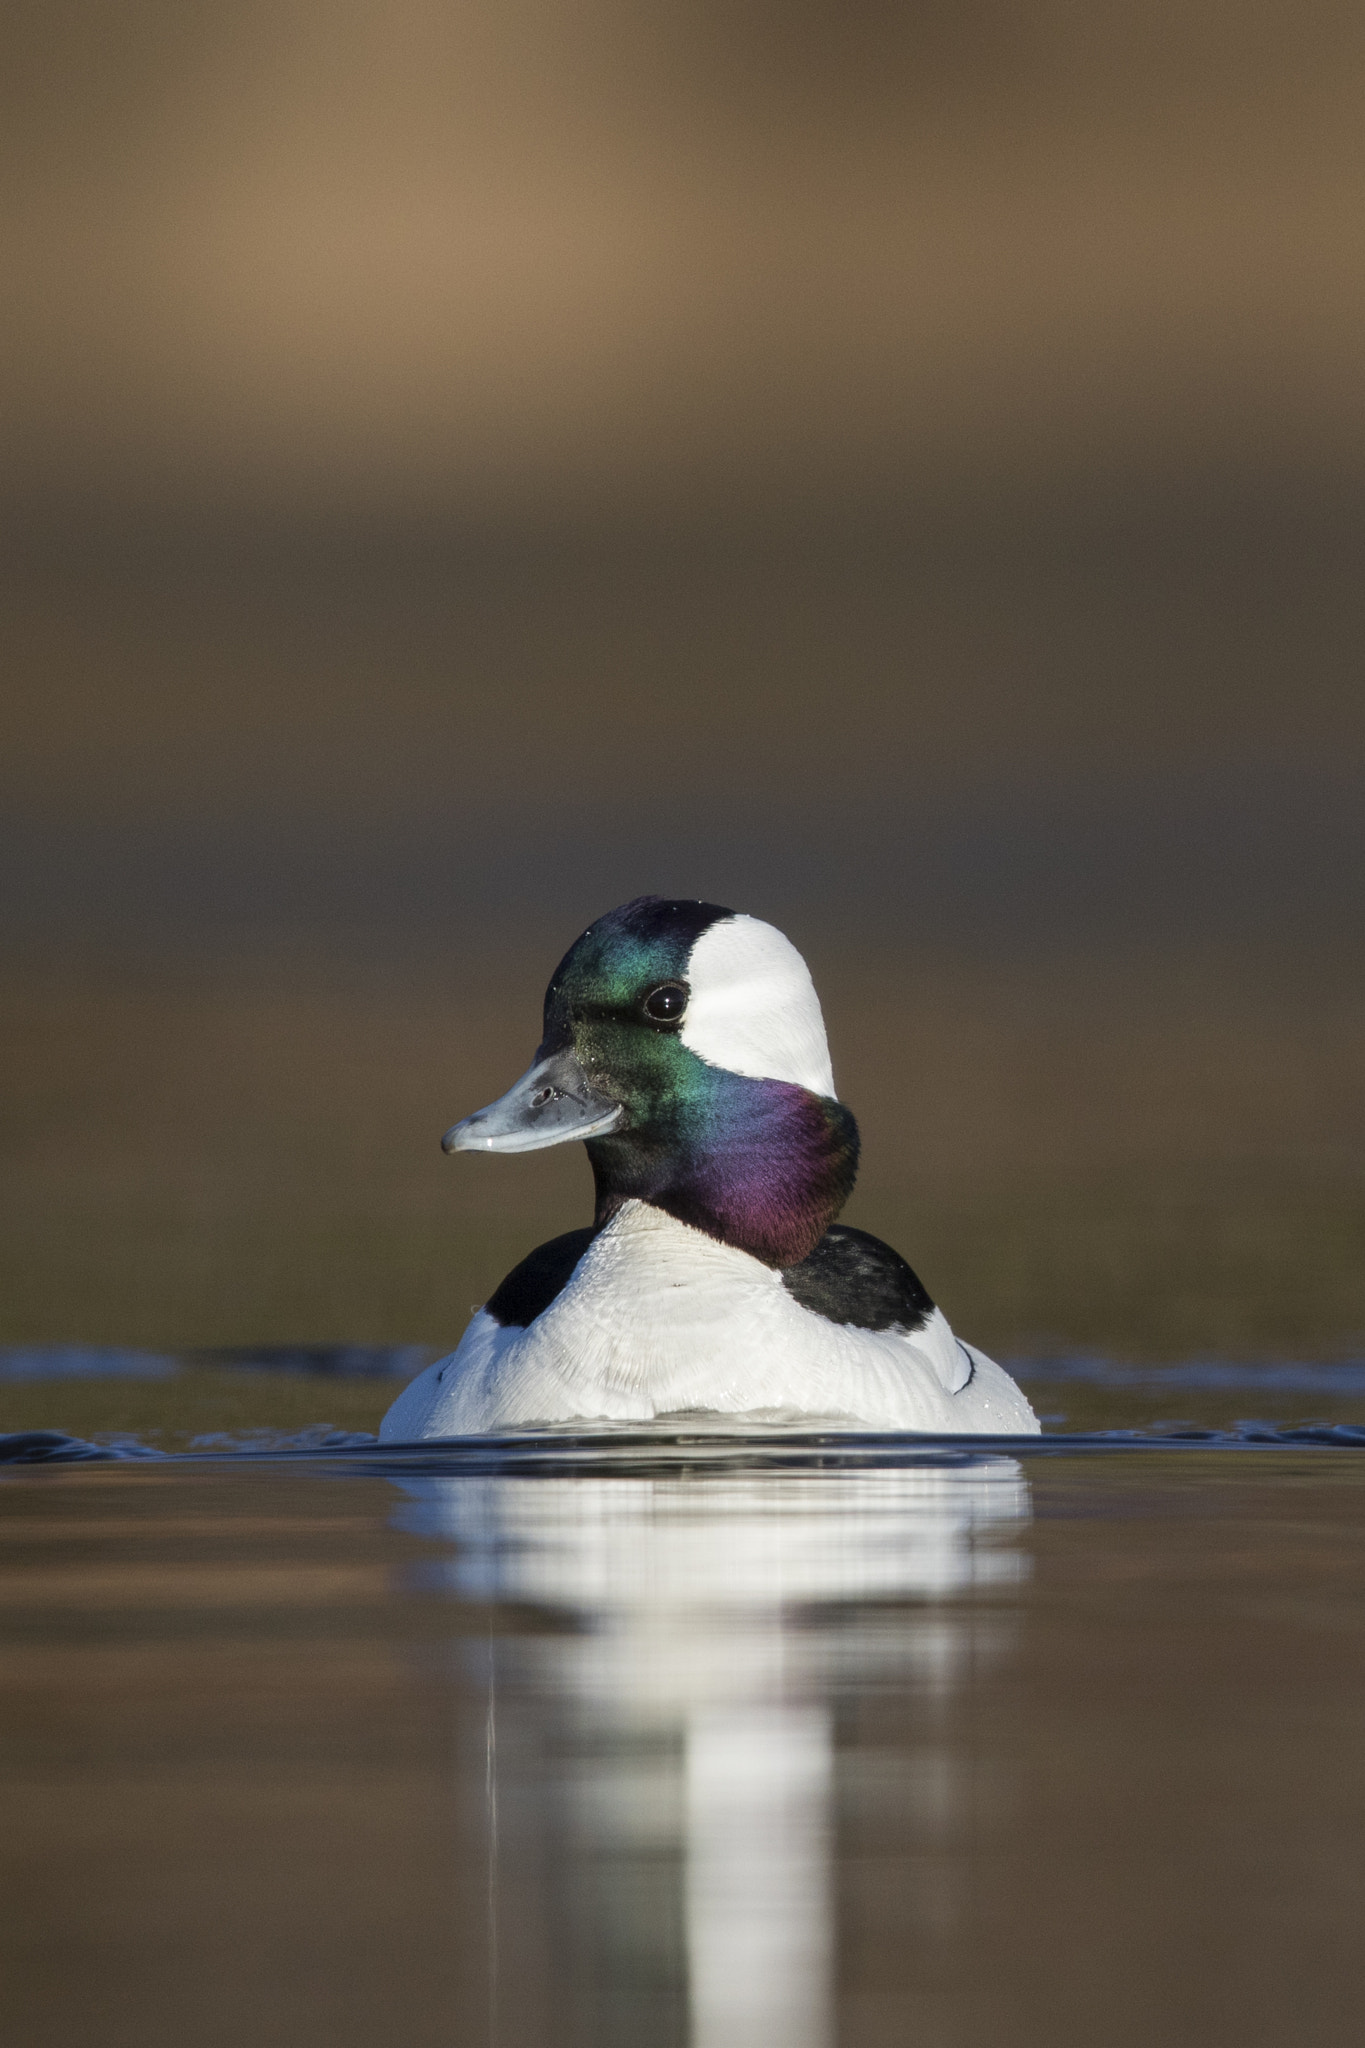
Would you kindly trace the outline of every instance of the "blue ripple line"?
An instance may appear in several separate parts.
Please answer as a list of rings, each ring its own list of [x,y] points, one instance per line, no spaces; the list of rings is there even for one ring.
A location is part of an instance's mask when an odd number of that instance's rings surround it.
[[[1342,1396],[1365,1395],[1365,1362],[1240,1361],[1196,1360],[1160,1365],[1138,1365],[1087,1355],[1072,1355],[1048,1358],[1033,1356],[1001,1360],[1009,1372],[1021,1381],[1082,1384],[1103,1388],[1145,1388],[1175,1392],[1224,1391],[1256,1393],[1316,1393]]]

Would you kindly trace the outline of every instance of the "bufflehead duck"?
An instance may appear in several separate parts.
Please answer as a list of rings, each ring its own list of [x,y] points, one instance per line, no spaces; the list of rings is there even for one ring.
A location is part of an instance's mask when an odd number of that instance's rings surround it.
[[[822,1014],[804,959],[774,926],[707,902],[640,897],[597,921],[570,947],[546,990],[543,1038],[532,1068],[498,1101],[457,1123],[442,1140],[445,1151],[521,1152],[584,1139],[597,1184],[594,1223],[533,1250],[474,1316],[455,1352],[428,1368],[397,1399],[381,1423],[381,1441],[407,1441],[567,1423],[746,1422],[943,1433],[1035,1434],[1040,1426],[1021,1391],[999,1365],[956,1337],[906,1261],[876,1237],[835,1222],[854,1184],[860,1143],[853,1115],[836,1098]]]

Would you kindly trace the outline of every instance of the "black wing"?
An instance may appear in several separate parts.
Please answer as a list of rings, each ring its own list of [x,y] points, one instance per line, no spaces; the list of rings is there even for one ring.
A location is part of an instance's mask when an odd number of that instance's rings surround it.
[[[595,1234],[589,1227],[563,1234],[536,1248],[507,1275],[485,1306],[485,1310],[500,1326],[526,1327],[538,1317],[563,1290]]]
[[[834,1323],[877,1331],[895,1327],[911,1332],[923,1326],[933,1312],[935,1304],[910,1266],[895,1250],[873,1236],[849,1226],[833,1225],[811,1254],[799,1264],[782,1272],[783,1284],[800,1305]]]

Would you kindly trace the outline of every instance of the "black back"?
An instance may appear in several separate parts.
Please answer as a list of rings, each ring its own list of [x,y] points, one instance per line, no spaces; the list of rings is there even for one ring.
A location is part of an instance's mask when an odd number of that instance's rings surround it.
[[[806,1260],[782,1272],[783,1285],[801,1306],[833,1323],[876,1331],[897,1328],[910,1332],[922,1327],[934,1310],[934,1302],[908,1263],[885,1242],[850,1226],[833,1225]],[[485,1311],[502,1327],[528,1327],[564,1289],[596,1233],[592,1228],[582,1228],[557,1237],[536,1248],[507,1275],[485,1306]]]
[[[782,1272],[783,1284],[800,1305],[834,1323],[875,1331],[897,1328],[910,1332],[923,1326],[933,1312],[935,1304],[910,1266],[894,1249],[872,1235],[847,1225],[833,1225],[805,1261]]]
[[[526,1327],[538,1317],[562,1291],[593,1238],[594,1230],[590,1226],[563,1234],[537,1247],[506,1276],[484,1309],[500,1326]]]

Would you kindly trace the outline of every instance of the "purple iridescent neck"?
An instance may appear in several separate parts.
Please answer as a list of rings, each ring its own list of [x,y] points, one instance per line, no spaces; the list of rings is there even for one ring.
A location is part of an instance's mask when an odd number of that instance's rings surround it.
[[[588,1143],[597,1188],[596,1227],[601,1228],[629,1199],[641,1199],[783,1271],[805,1260],[843,1207],[856,1178],[859,1141],[855,1118],[841,1104],[792,1084],[709,1069],[705,1087],[677,1093],[620,1132]]]

